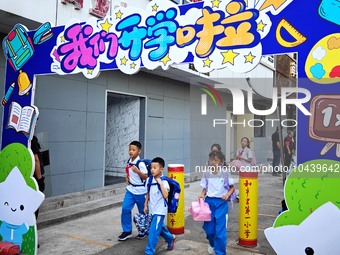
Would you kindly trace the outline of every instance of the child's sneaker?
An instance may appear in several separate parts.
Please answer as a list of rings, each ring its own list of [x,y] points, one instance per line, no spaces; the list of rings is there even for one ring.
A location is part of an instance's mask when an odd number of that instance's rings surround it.
[[[147,235],[145,234],[139,234],[135,237],[140,240],[144,239]]]
[[[171,251],[172,250],[174,249],[174,245],[176,238],[175,234],[174,236],[173,234],[173,238],[170,244],[168,244],[167,250]]]
[[[208,253],[210,254],[214,254],[214,247],[213,247],[209,245],[208,246]]]
[[[123,232],[118,238],[119,241],[125,241],[127,239],[132,237],[132,233],[130,232]]]

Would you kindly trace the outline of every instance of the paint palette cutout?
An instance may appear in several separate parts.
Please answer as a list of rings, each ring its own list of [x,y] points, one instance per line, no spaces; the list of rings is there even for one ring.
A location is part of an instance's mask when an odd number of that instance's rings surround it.
[[[327,36],[318,41],[311,50],[308,55],[305,65],[305,70],[308,78],[315,82],[319,84],[332,84],[340,82],[340,33],[335,33]]]

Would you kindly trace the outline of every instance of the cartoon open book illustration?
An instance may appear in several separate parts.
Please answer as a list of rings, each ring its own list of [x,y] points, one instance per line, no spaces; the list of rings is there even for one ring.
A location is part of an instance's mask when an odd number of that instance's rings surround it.
[[[21,132],[25,134],[28,137],[30,137],[32,133],[32,127],[34,127],[38,114],[37,109],[33,106],[29,106],[21,107],[21,105],[16,102],[13,101],[10,107],[8,120],[7,127],[15,129],[17,132]]]

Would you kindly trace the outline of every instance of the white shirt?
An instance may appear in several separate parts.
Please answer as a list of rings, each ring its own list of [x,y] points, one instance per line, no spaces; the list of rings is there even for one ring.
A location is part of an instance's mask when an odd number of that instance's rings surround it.
[[[166,202],[162,194],[162,193],[157,184],[155,185],[150,185],[149,198],[149,213],[153,215],[157,214],[158,215],[166,215],[168,211],[167,203]],[[162,183],[164,187],[168,192],[170,189],[168,182],[166,180],[162,180]],[[152,184],[157,183],[154,177],[152,177]],[[147,184],[149,180],[150,176],[147,180]]]
[[[145,183],[144,181],[143,183],[141,177],[130,168],[129,169],[129,182],[135,185],[140,185]],[[146,184],[143,186],[139,186],[135,187],[130,184],[130,185],[127,186],[127,190],[136,195],[146,194],[147,190]],[[140,162],[138,166],[136,165],[136,166],[142,173],[147,174],[148,172],[148,171],[144,162]],[[140,160],[140,159],[139,155],[133,162],[131,162],[131,158],[128,163],[135,164],[136,164],[138,160]]]
[[[252,153],[251,149],[250,149],[247,147],[246,146],[243,150],[243,148],[239,148],[236,155],[242,157],[244,159],[248,160],[252,158]],[[243,162],[245,166],[251,166],[251,162],[248,162],[244,160],[241,161]]]
[[[200,185],[202,189],[206,189],[206,195],[209,197],[213,197],[220,198],[224,195],[228,193],[228,191],[224,184],[225,184],[225,178],[228,178],[229,186],[234,185],[234,180],[231,178],[227,177],[226,173],[218,172],[216,175],[212,173],[207,173],[203,175],[201,180]]]

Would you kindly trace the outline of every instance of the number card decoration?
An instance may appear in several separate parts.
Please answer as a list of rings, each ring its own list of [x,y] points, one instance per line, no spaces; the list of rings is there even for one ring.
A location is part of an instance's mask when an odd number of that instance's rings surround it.
[[[325,155],[333,146],[336,146],[336,156],[340,158],[340,95],[321,95],[313,98],[311,102],[311,115],[309,123],[309,134],[312,139],[328,142],[326,144],[320,153],[321,155]]]

